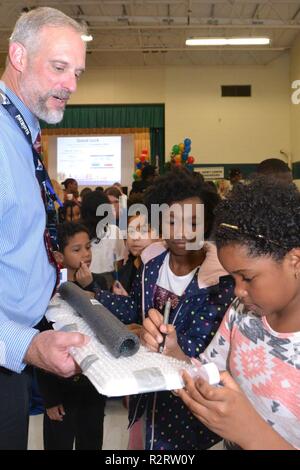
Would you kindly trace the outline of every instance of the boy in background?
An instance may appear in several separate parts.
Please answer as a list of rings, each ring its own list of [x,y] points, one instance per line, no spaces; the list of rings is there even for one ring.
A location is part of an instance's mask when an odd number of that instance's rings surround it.
[[[104,411],[106,398],[98,393],[94,387],[84,375],[77,375],[69,379],[63,379],[57,376],[49,374],[39,370],[38,375],[39,388],[45,404],[44,423],[44,450],[72,450],[75,441],[75,450],[101,450],[103,441],[103,431]],[[88,229],[84,225],[71,222],[58,225],[58,250],[55,254],[57,262],[67,269],[68,281],[74,282],[84,289],[90,291],[101,288],[107,288],[105,278],[99,274],[90,273],[89,267],[91,263],[91,247]]]

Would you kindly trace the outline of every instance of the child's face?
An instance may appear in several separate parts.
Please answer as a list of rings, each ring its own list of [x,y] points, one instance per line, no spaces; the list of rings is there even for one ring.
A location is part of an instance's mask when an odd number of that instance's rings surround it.
[[[143,250],[154,241],[158,241],[154,239],[154,234],[151,230],[148,224],[145,223],[145,218],[140,215],[138,216],[130,218],[128,223],[127,244],[128,249],[133,256],[140,256]]]
[[[75,222],[75,223],[79,221],[81,215],[79,206],[76,205],[72,207],[68,207],[66,211],[66,222]]]
[[[112,205],[114,209],[117,220],[119,219],[120,213],[120,208],[119,199],[112,195],[108,195],[107,198],[108,196],[109,201]]]
[[[68,192],[74,194],[78,192],[78,185],[77,181],[72,181],[74,182],[70,182],[68,186]]]
[[[90,240],[88,234],[85,232],[81,232],[76,234],[70,238],[67,245],[64,250],[63,257],[63,265],[67,268],[75,271],[80,268],[82,261],[89,267],[90,266],[92,257]]]
[[[190,252],[187,245],[189,244],[198,245],[200,250],[200,244],[196,240],[196,231],[198,237],[204,231],[203,220],[199,221],[197,215],[197,205],[203,204],[198,197],[192,197],[181,201],[176,202],[170,206],[170,217],[163,216],[162,227],[162,234],[165,239],[169,249],[174,255],[183,256]],[[198,250],[195,247],[193,251]]]
[[[244,304],[246,308],[261,316],[276,313],[283,312],[290,303],[294,301],[299,294],[299,280],[295,278],[295,270],[289,252],[282,261],[277,261],[269,256],[261,256],[253,257],[249,256],[246,246],[235,244],[221,247],[218,251],[218,257],[225,270],[229,272],[235,279],[235,294]]]

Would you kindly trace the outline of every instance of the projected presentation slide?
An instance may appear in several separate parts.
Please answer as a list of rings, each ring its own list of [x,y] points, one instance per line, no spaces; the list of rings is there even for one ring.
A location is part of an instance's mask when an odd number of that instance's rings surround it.
[[[81,186],[88,185],[111,185],[117,181],[121,181],[121,136],[84,136],[80,137],[61,137],[57,138],[57,178],[61,182],[70,177],[76,179]]]

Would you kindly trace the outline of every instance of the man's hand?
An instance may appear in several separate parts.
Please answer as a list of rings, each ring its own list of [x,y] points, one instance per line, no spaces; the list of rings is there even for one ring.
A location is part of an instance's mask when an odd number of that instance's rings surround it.
[[[77,332],[62,332],[50,330],[37,334],[33,339],[24,357],[24,362],[63,377],[70,377],[80,372],[80,369],[78,365],[68,351],[72,347],[82,347],[88,343],[89,337]]]

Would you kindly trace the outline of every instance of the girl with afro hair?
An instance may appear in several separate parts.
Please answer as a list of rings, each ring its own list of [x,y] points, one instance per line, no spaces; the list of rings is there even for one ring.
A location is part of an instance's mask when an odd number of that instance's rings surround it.
[[[153,186],[147,190],[144,200],[149,213],[152,207],[165,205],[161,219],[162,235],[166,234],[165,244],[153,243],[143,251],[142,258],[143,264],[135,279],[129,297],[122,296],[102,291],[95,297],[125,323],[142,323],[149,311],[162,312],[167,301],[171,301],[171,309],[169,321],[176,329],[180,346],[189,357],[197,357],[209,344],[218,328],[226,310],[233,299],[233,280],[221,266],[217,258],[215,245],[207,241],[203,244],[189,243],[193,241],[192,232],[196,233],[199,229],[196,213],[197,206],[204,203],[204,231],[207,239],[213,224],[213,211],[218,201],[216,193],[210,191],[199,177],[188,172],[176,170],[158,178]],[[130,425],[136,424],[130,437],[137,437],[141,439],[130,439],[129,449],[141,449],[170,450],[205,449],[210,447],[220,440],[219,436],[209,430],[193,416],[180,400],[169,391],[136,395],[129,398],[129,417]],[[191,225],[193,229],[179,235],[176,228],[176,216]],[[185,206],[189,206],[192,216],[186,217]],[[167,208],[171,209],[169,217]]]

